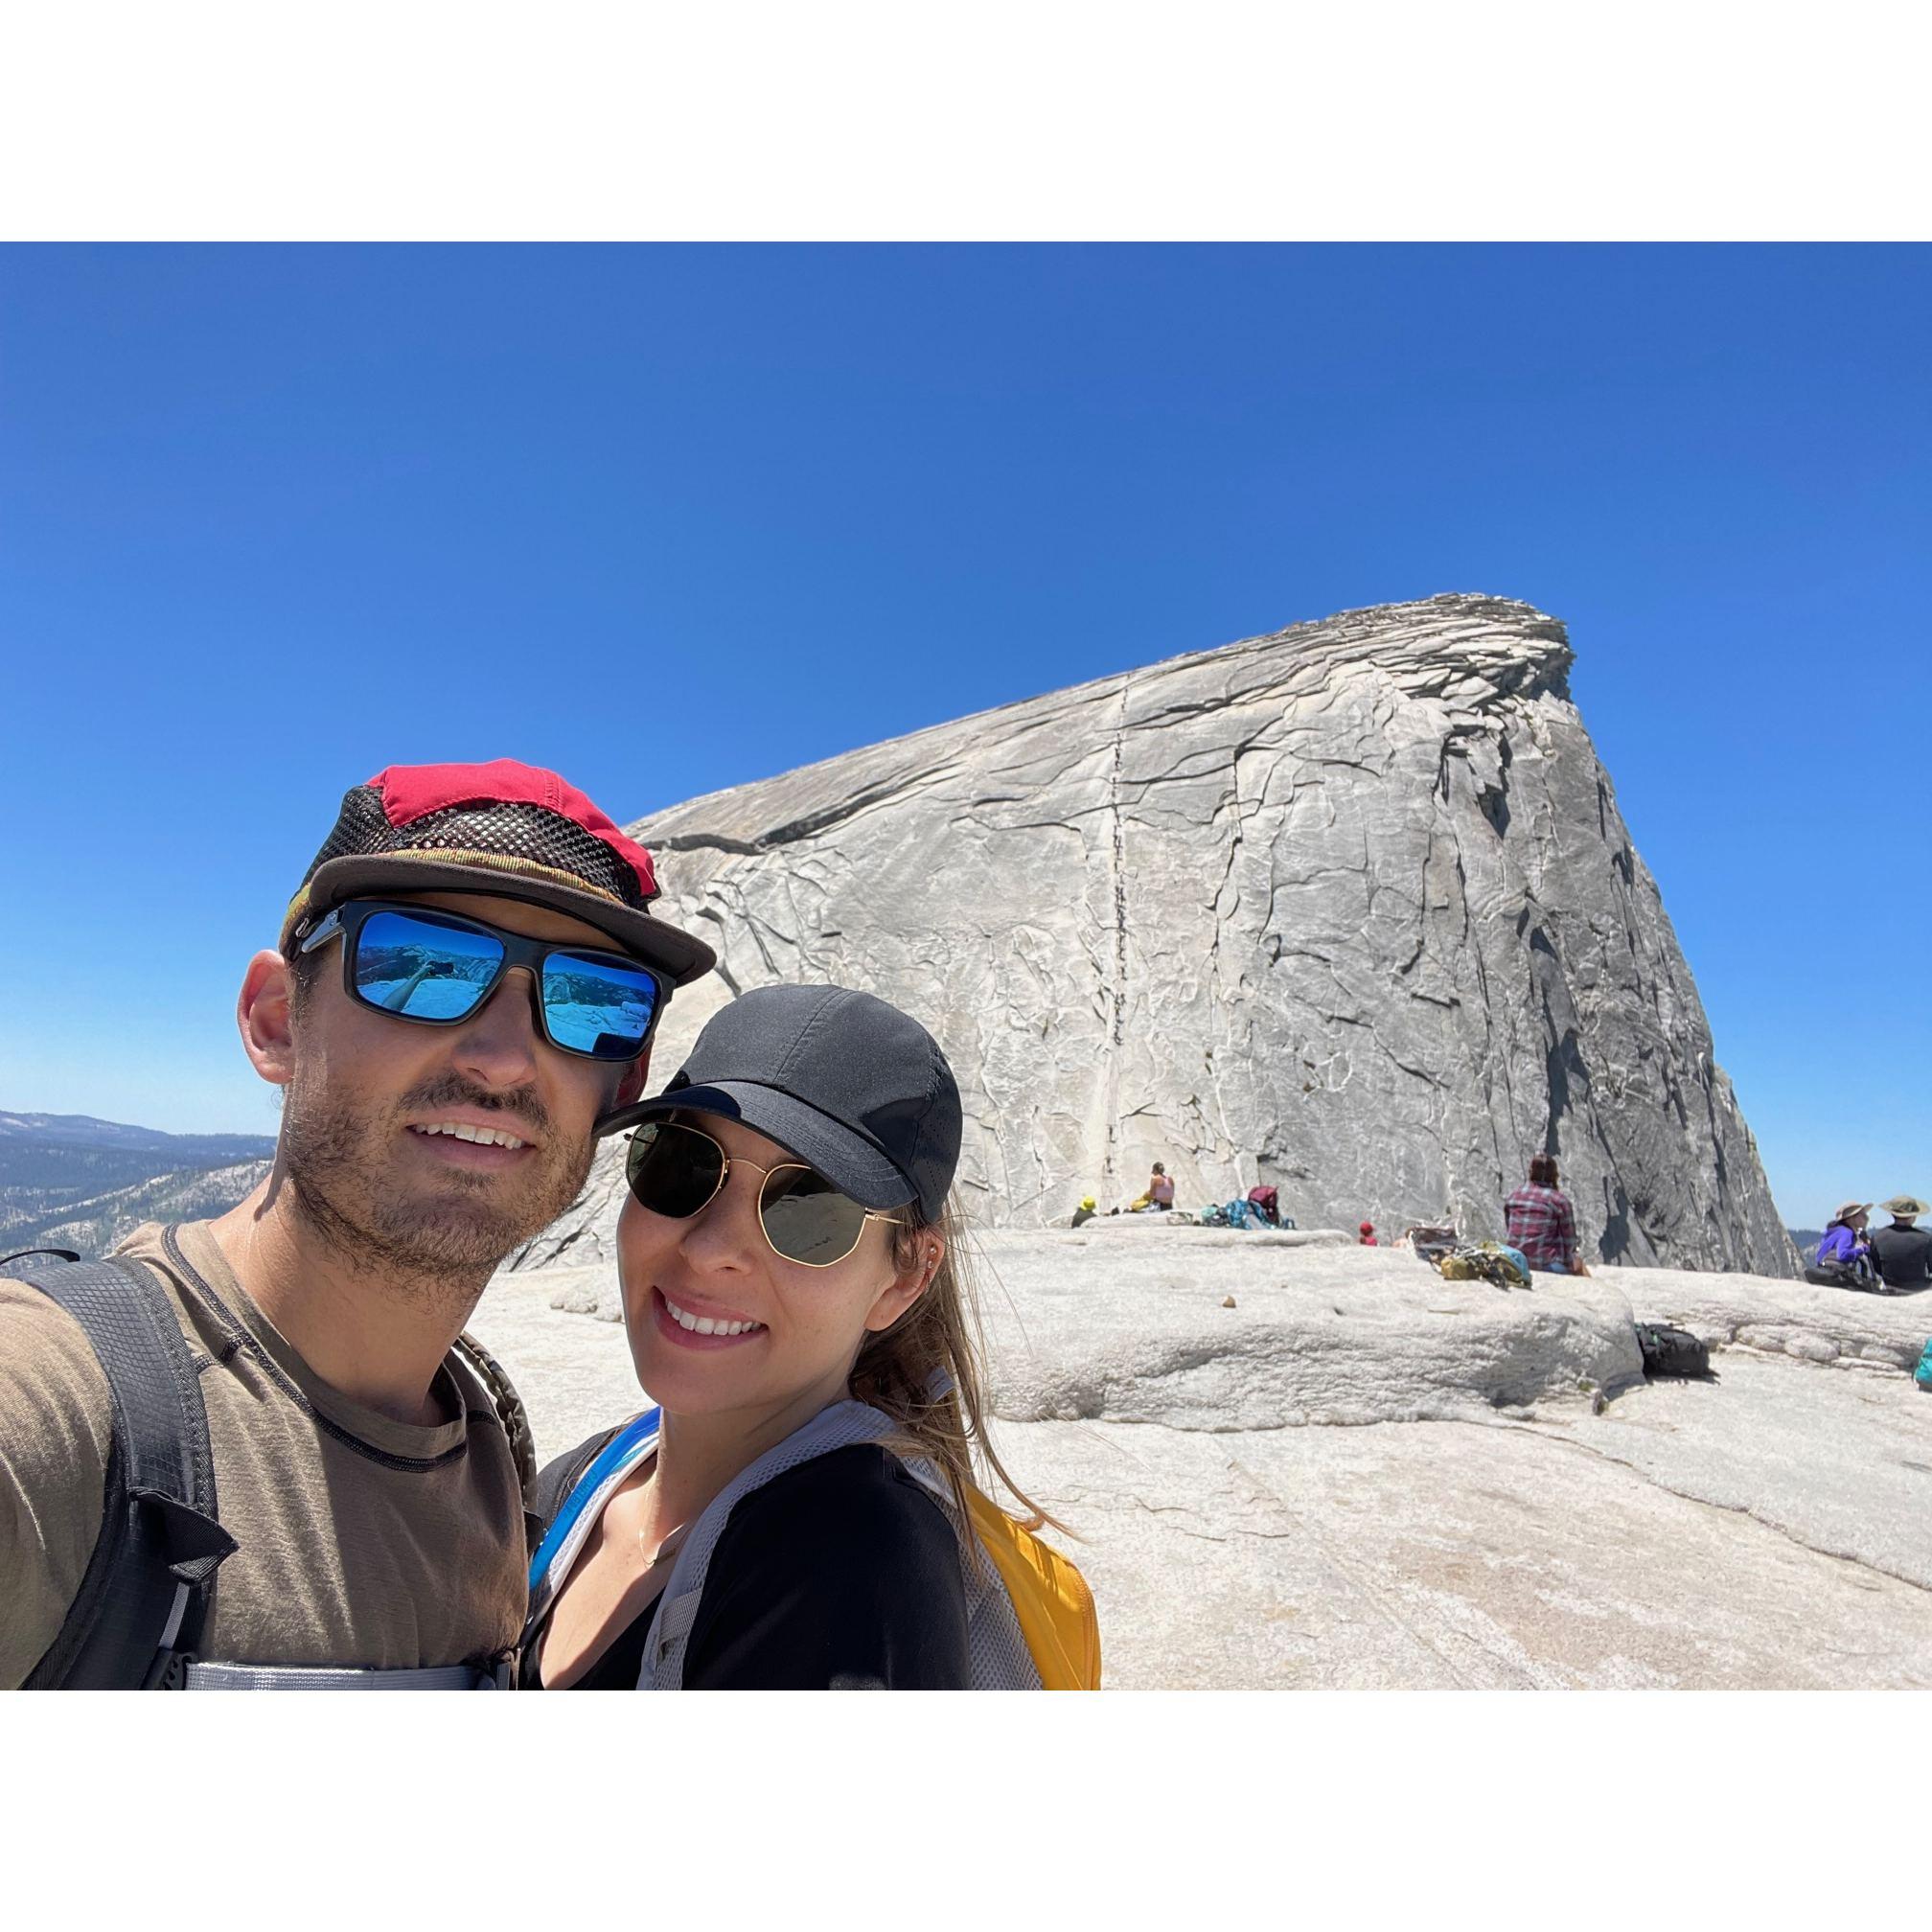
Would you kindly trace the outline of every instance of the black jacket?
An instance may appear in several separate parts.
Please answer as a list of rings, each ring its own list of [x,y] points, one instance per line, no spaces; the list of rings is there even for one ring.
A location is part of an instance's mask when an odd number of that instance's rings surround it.
[[[1874,1264],[1886,1284],[1893,1287],[1922,1287],[1932,1280],[1932,1230],[1916,1227],[1901,1227],[1895,1224],[1874,1230],[1869,1237]]]
[[[967,1683],[966,1611],[958,1542],[943,1512],[897,1459],[875,1444],[858,1444],[827,1452],[783,1473],[739,1500],[711,1556],[682,1667],[686,1690],[959,1689]],[[573,1689],[635,1689],[655,1603],[618,1634]],[[541,1626],[528,1636],[518,1681],[521,1688],[541,1689],[534,1657]],[[563,1498],[547,1468],[537,1488],[553,1514]],[[580,1451],[551,1466],[573,1463]]]

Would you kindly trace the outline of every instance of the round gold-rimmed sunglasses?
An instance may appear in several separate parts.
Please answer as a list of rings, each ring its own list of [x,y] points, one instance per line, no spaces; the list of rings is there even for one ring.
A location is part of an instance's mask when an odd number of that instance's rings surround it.
[[[766,1242],[779,1257],[803,1267],[833,1267],[855,1252],[869,1220],[898,1224],[898,1215],[865,1209],[805,1162],[787,1162],[769,1167],[729,1155],[709,1134],[677,1121],[648,1120],[632,1133],[626,1159],[626,1177],[631,1193],[642,1208],[669,1219],[689,1219],[706,1207],[723,1189],[734,1164],[764,1174],[758,1200],[758,1218]]]

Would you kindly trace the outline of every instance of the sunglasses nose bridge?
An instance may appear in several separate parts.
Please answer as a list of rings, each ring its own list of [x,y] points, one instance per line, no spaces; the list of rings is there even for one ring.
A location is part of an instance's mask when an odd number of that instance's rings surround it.
[[[499,1052],[508,1046],[519,1057],[534,1058],[535,1044],[547,1040],[541,1010],[540,986],[526,966],[499,966],[480,998],[459,1024],[467,1046]],[[510,1017],[517,1010],[511,984],[519,972],[528,983],[521,1024]]]
[[[749,1172],[741,1181],[738,1170],[744,1164],[727,1159],[711,1193],[680,1222],[679,1247],[698,1266],[728,1272],[747,1272],[768,1246],[759,1212],[757,1191],[763,1177]],[[748,1182],[752,1191],[748,1196],[744,1192]]]
[[[524,982],[530,1034],[533,1039],[541,1041],[554,1047],[557,1044],[551,1034],[543,1004],[541,978],[531,963],[513,961],[499,966],[486,992],[469,1018],[478,1020],[508,994],[512,984],[519,976]]]

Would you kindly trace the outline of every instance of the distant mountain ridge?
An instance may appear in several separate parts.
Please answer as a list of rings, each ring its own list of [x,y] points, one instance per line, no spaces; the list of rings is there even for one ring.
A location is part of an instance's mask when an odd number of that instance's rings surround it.
[[[182,1135],[99,1119],[93,1116],[0,1112],[0,1142],[29,1140],[49,1144],[163,1153],[177,1157],[181,1162],[201,1159],[230,1162],[259,1157],[274,1148],[273,1137],[240,1135]]]
[[[268,1170],[275,1143],[271,1137],[240,1135],[182,1135],[83,1116],[0,1111],[0,1255],[34,1247],[58,1247],[88,1255],[102,1254],[146,1221],[200,1218],[226,1211],[252,1191]]]

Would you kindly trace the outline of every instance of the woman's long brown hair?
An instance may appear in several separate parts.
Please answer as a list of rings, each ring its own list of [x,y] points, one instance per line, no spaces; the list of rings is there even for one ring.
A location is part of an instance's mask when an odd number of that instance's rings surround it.
[[[860,1350],[850,1380],[852,1395],[889,1415],[903,1432],[904,1442],[892,1444],[928,1460],[946,1475],[962,1522],[970,1522],[966,1488],[978,1482],[976,1462],[1022,1506],[1026,1528],[1063,1527],[1021,1489],[994,1451],[986,1432],[985,1346],[976,1285],[961,1239],[960,1218],[950,1198],[932,1222],[920,1221],[916,1206],[893,1229],[893,1264],[901,1274],[920,1267],[923,1238],[937,1233],[944,1245],[943,1258],[924,1293],[891,1328],[869,1334]],[[942,1379],[951,1386],[933,1392]]]

